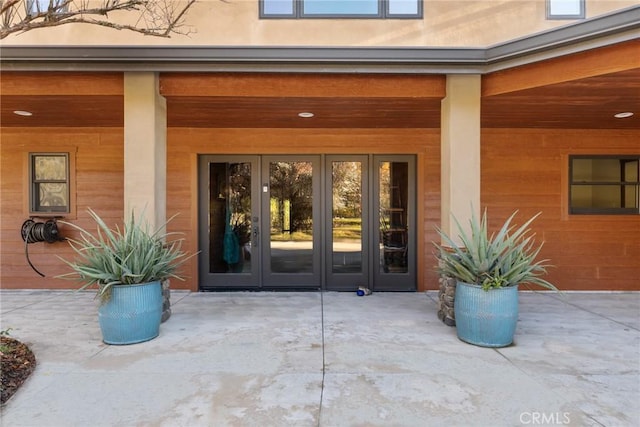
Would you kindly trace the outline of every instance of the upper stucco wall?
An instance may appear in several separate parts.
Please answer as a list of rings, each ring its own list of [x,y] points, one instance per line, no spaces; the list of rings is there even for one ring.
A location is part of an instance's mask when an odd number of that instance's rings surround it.
[[[77,24],[30,31],[23,34],[10,36],[2,41],[2,45],[156,45],[231,46],[374,46],[478,47],[483,47],[522,37],[545,30],[574,23],[579,20],[546,20],[545,0],[512,0],[498,1],[484,0],[474,1],[424,0],[424,18],[412,20],[342,19],[338,20],[324,19],[259,19],[258,0],[201,0],[188,12],[188,22],[196,31],[187,36],[174,36],[170,39],[149,37],[126,31],[118,31],[89,25]],[[586,17],[590,18],[640,4],[639,0],[626,1],[604,0],[586,0]]]

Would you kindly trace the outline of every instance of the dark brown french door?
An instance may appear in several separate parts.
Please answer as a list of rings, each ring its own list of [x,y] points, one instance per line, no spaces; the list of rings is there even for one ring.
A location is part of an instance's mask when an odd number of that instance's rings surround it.
[[[412,156],[330,155],[290,156],[202,155],[199,160],[199,245],[201,251],[199,261],[200,290],[256,289],[318,289],[352,291],[363,285],[375,290],[400,291],[415,290],[415,224],[415,164]]]

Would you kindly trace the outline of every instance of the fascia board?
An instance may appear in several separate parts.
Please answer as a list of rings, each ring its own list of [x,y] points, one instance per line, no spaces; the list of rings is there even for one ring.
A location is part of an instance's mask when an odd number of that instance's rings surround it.
[[[543,51],[548,51],[574,44],[584,43],[596,39],[602,39],[619,34],[630,34],[626,39],[636,38],[640,37],[640,6],[634,6],[617,12],[586,20],[578,24],[568,25],[532,35],[487,47],[487,65]]]
[[[423,73],[482,73],[538,61],[640,37],[640,6],[634,6],[610,14],[488,47],[468,48],[392,47],[247,47],[228,46],[218,47],[186,46],[174,47],[104,46],[5,46],[1,48],[0,69],[20,71],[86,70],[97,71],[180,71],[184,72],[225,71],[374,72]]]

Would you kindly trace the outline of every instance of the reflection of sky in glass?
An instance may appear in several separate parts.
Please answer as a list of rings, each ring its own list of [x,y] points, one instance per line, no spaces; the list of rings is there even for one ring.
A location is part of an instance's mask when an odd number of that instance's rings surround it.
[[[303,10],[302,14],[308,16],[379,16],[383,15],[379,9],[383,3],[379,0],[301,0]],[[265,15],[278,16],[294,16],[294,5],[299,0],[263,0],[263,12]],[[388,16],[394,16],[407,15],[414,16],[418,15],[419,9],[419,0],[388,0]]]
[[[389,15],[416,15],[418,12],[418,2],[415,0],[389,0]]]
[[[38,180],[66,180],[66,156],[37,156],[35,160],[35,178]]]
[[[264,10],[264,14],[269,15],[289,15],[293,14],[293,0],[264,0],[263,4]]]
[[[550,12],[550,15],[580,15],[581,13],[580,6],[581,4],[581,0],[549,0],[550,2],[549,8]]]
[[[50,0],[31,0],[31,2],[28,2],[30,13],[37,14],[37,13],[46,12],[49,8],[50,4]],[[53,4],[55,8],[63,4],[63,0],[55,0]]]
[[[321,15],[378,15],[378,0],[304,0],[304,14]]]

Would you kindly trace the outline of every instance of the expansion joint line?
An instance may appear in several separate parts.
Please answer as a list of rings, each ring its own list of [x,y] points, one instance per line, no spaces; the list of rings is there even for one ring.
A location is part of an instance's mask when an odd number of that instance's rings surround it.
[[[322,360],[322,369],[321,390],[319,406],[318,417],[318,427],[320,427],[321,423],[321,418],[323,403],[323,398],[325,387],[325,374],[326,370],[325,355],[325,333],[324,310],[324,297],[323,299],[324,291],[322,290],[320,291],[321,301],[321,338]]]

